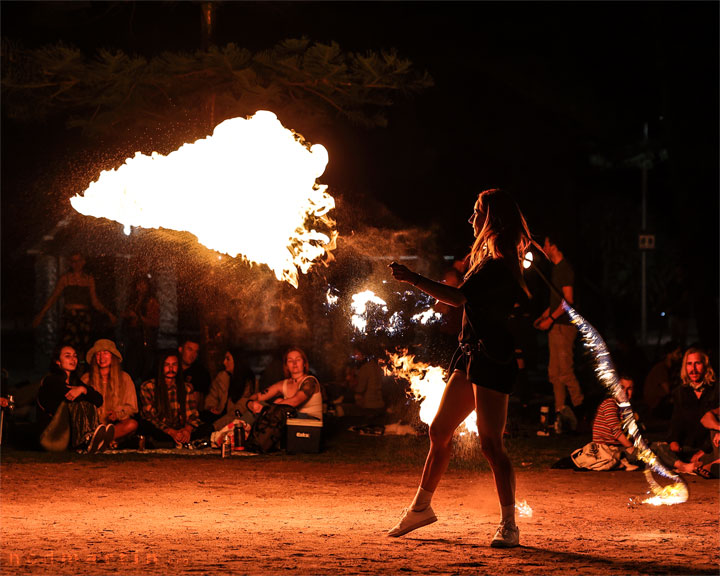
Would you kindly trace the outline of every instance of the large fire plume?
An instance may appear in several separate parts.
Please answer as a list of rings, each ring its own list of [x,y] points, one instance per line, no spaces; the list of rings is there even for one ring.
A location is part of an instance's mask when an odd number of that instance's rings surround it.
[[[138,152],[117,169],[105,171],[82,194],[71,198],[72,207],[84,215],[107,218],[123,224],[128,235],[132,227],[161,228],[191,232],[206,247],[254,263],[266,264],[279,280],[285,280],[297,288],[299,271],[306,273],[315,262],[331,258],[337,237],[334,220],[327,215],[334,207],[334,200],[316,180],[324,171],[328,161],[328,153],[322,145],[316,144],[309,147],[299,135],[283,127],[275,115],[267,111],[258,111],[253,117],[229,119],[218,125],[211,136],[183,146],[165,156],[155,152],[149,156]]]
[[[423,362],[415,361],[415,356],[407,354],[407,350],[400,353],[388,353],[388,361],[384,368],[386,374],[402,378],[408,381],[414,396],[420,404],[420,419],[427,424],[431,423],[439,408],[441,399],[445,388],[445,371],[440,367],[431,365]],[[467,432],[477,434],[477,413],[473,410],[461,425],[459,429],[460,433]]]

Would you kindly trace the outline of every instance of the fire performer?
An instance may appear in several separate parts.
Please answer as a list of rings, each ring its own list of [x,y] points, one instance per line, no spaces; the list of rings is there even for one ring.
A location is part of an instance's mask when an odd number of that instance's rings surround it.
[[[519,531],[515,521],[515,474],[503,442],[509,398],[517,372],[513,339],[507,322],[522,291],[529,293],[522,276],[522,256],[531,243],[538,246],[532,239],[525,219],[514,200],[503,190],[492,189],[480,192],[469,221],[473,228],[475,239],[470,256],[470,265],[461,285],[456,287],[431,280],[395,262],[390,265],[394,278],[412,285],[445,304],[463,308],[463,318],[458,347],[450,363],[449,378],[438,410],[429,429],[430,445],[419,488],[410,508],[406,509],[397,525],[388,532],[388,536],[397,537],[438,520],[431,507],[431,499],[449,462],[454,431],[475,408],[477,415],[477,426],[483,452],[491,465],[501,508],[502,520],[491,542],[491,547],[506,548],[519,546]]]

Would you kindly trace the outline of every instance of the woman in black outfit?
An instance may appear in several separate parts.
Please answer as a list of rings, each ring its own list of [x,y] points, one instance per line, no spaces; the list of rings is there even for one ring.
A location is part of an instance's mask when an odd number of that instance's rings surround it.
[[[114,425],[99,425],[97,410],[103,403],[103,396],[91,386],[82,382],[77,373],[78,358],[76,350],[70,346],[62,346],[53,355],[49,373],[41,380],[37,401],[37,421],[41,431],[40,442],[47,450],[60,451],[68,447],[83,452],[93,452],[108,448],[114,437]]]
[[[409,283],[443,303],[463,308],[463,319],[458,348],[453,357],[448,372],[450,376],[437,413],[430,427],[430,446],[419,489],[413,502],[396,526],[388,532],[389,536],[397,537],[438,520],[430,505],[432,496],[449,462],[454,431],[474,409],[477,413],[477,425],[483,452],[492,468],[502,513],[502,520],[491,543],[492,547],[513,547],[519,545],[519,531],[515,523],[515,474],[503,442],[509,397],[517,374],[513,340],[508,323],[514,304],[528,291],[522,276],[522,260],[526,250],[533,242],[526,222],[516,203],[504,191],[493,189],[480,192],[469,221],[473,228],[475,239],[470,256],[470,266],[461,285],[456,287],[430,280],[397,263],[390,264],[395,279]]]

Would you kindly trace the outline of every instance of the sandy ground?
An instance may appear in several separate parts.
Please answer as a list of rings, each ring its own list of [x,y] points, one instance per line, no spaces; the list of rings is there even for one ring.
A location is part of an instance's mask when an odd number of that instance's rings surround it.
[[[2,552],[0,557],[2,574],[549,574],[719,574],[719,483],[689,476],[690,500],[681,506],[628,506],[629,498],[642,496],[648,487],[641,472],[580,473],[569,470],[518,470],[518,500],[526,500],[533,509],[533,518],[519,518],[522,547],[512,550],[491,550],[489,543],[498,520],[498,508],[490,472],[450,471],[440,486],[433,504],[440,521],[397,540],[384,536],[414,495],[420,470],[408,467],[392,468],[386,464],[337,464],[269,457],[149,457],[130,460],[108,454],[55,463],[15,460],[2,462],[1,515]]]

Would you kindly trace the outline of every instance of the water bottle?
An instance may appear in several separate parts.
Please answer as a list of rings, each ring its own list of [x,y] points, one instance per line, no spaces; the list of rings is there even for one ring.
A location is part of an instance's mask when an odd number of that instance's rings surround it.
[[[232,449],[237,451],[238,450],[244,450],[245,431],[243,425],[235,422],[232,434]]]

